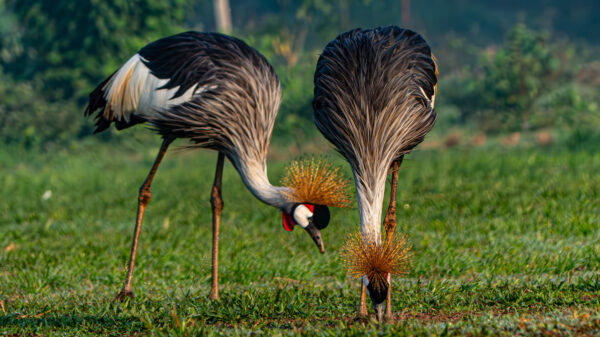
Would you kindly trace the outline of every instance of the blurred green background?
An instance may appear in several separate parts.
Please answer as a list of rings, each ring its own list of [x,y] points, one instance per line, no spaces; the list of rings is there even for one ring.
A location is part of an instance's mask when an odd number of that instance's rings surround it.
[[[436,101],[439,118],[435,133],[439,135],[441,143],[450,146],[462,142],[478,144],[495,135],[510,135],[505,142],[517,142],[524,131],[540,143],[563,142],[572,146],[600,141],[600,63],[598,56],[600,2],[593,0],[532,0],[528,1],[434,0],[429,1],[391,0],[275,0],[253,1],[230,0],[232,27],[231,34],[243,39],[263,53],[275,67],[283,85],[283,101],[276,125],[275,144],[307,144],[318,135],[312,121],[312,80],[317,57],[327,42],[350,28],[396,24],[418,31],[427,39],[439,61],[440,73],[439,95]],[[27,149],[75,146],[91,134],[93,124],[82,117],[88,93],[141,47],[158,38],[187,30],[217,31],[213,0],[84,0],[78,1],[34,0],[0,0],[0,142]],[[98,138],[102,142],[121,142],[128,138],[111,131]],[[142,142],[156,138],[143,128],[129,132]]]

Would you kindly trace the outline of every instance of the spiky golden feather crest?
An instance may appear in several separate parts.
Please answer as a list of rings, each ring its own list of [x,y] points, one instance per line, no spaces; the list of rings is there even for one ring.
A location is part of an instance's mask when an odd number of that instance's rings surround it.
[[[383,241],[383,243],[376,240],[371,236],[367,237],[363,237],[362,233],[359,231],[348,236],[342,250],[342,259],[347,271],[352,277],[359,278],[366,275],[370,282],[373,283],[375,289],[380,289],[385,283],[387,279],[387,273],[392,274],[400,275],[408,273],[409,262],[411,257],[410,246],[407,242],[405,235],[395,235]]]
[[[335,167],[324,158],[322,158],[299,161],[295,161],[290,164],[285,175],[281,181],[281,185],[289,188],[289,192],[284,192],[285,196],[292,202],[305,203],[335,207],[346,208],[350,207],[351,200],[347,190],[349,185],[348,181],[343,175],[339,168]]]

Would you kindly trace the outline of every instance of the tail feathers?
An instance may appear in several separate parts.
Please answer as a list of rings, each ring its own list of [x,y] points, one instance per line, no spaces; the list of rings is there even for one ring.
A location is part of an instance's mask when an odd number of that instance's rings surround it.
[[[108,77],[91,92],[89,96],[89,102],[84,112],[84,116],[88,117],[95,113],[95,127],[94,134],[104,131],[110,127],[114,121],[117,130],[122,130],[146,121],[144,119],[134,115],[131,116],[129,121],[115,119],[111,109],[106,110],[107,103],[105,90],[107,85],[116,73],[116,72]]]
[[[88,106],[85,108],[84,116],[89,116],[95,111],[99,109],[103,109],[100,112],[100,116],[104,111],[107,102],[104,97],[104,88],[109,80],[113,77],[114,73],[113,73],[103,81],[90,93]]]
[[[112,118],[108,120],[104,115],[105,109],[107,102],[105,96],[104,89],[106,85],[114,75],[116,73],[113,73],[103,81],[90,93],[89,98],[89,102],[85,110],[84,115],[86,117],[90,116],[96,112],[95,119],[96,120],[94,134],[101,132],[109,128],[112,122]]]

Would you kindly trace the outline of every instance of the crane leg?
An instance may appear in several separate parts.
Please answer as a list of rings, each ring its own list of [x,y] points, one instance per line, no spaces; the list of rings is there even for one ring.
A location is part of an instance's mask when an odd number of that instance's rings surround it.
[[[359,305],[357,309],[356,318],[357,319],[361,320],[367,318],[368,314],[366,302],[366,288],[362,280],[363,279],[360,280],[361,284],[361,292]]]
[[[219,152],[215,176],[213,186],[211,192],[211,203],[213,215],[213,223],[212,269],[212,279],[211,290],[209,296],[210,300],[219,300],[218,277],[218,264],[219,242],[219,237],[220,217],[222,209],[224,205],[221,192],[222,176],[224,161],[224,153]]]
[[[140,188],[138,198],[138,207],[136,221],[129,262],[127,276],[123,287],[115,299],[121,301],[125,300],[125,298],[133,298],[132,281],[138,242],[143,218],[146,207],[151,198],[151,191],[150,189],[153,178],[169,146],[173,140],[172,138],[165,138],[162,144],[152,167],[144,182]]]
[[[386,240],[393,240],[394,233],[397,225],[396,218],[396,199],[397,193],[398,171],[403,159],[403,155],[400,159],[394,161],[391,168],[392,174],[390,185],[390,195],[388,207],[384,221],[384,228],[386,232]],[[385,317],[388,322],[392,319],[391,300],[392,286],[391,281],[391,277],[390,275],[389,280],[390,283],[387,295]]]

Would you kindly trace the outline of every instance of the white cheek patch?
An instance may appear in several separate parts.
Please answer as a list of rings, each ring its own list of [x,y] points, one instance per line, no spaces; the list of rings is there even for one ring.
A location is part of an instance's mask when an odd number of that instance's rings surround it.
[[[293,215],[294,221],[299,225],[304,228],[305,228],[309,225],[309,221],[308,219],[313,216],[313,214],[307,207],[303,205],[300,205],[295,208]]]

